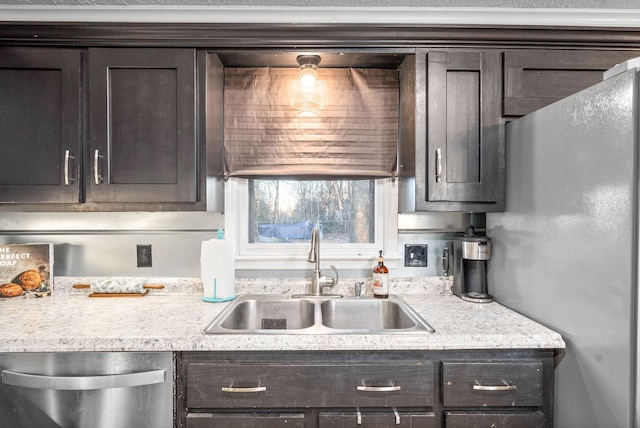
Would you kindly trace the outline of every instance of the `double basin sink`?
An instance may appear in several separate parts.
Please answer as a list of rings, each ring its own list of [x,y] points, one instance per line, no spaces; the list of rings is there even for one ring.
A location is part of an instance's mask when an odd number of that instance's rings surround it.
[[[240,334],[244,333],[257,334],[349,334],[434,332],[435,330],[406,303],[400,297],[391,295],[387,300],[370,297],[348,297],[342,298],[315,296],[296,298],[279,295],[241,295],[228,306],[205,327],[204,333],[212,334],[229,333]]]

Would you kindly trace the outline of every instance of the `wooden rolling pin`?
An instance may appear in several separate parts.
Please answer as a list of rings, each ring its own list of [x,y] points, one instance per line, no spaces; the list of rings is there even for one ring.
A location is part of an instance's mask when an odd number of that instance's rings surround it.
[[[74,284],[72,288],[79,289],[90,289],[91,292],[90,297],[138,297],[148,293],[149,289],[163,289],[165,285],[159,284],[144,284],[145,280],[135,279],[106,279],[104,280],[92,281],[91,284]]]

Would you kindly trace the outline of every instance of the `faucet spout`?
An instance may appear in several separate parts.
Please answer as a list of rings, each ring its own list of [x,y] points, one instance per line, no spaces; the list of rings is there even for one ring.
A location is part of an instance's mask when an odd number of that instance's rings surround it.
[[[320,266],[320,240],[318,227],[317,226],[312,229],[311,240],[311,246],[307,261],[310,263],[314,263],[314,269],[311,284],[310,296],[322,296],[323,294],[322,289],[324,286],[331,287],[337,284],[338,280],[338,274],[336,269],[334,266],[330,266],[336,274],[336,278],[329,277],[321,275]]]
[[[311,239],[311,246],[307,260],[308,262],[312,263],[316,263],[317,268],[319,264],[319,247],[318,228],[314,227],[312,230]]]

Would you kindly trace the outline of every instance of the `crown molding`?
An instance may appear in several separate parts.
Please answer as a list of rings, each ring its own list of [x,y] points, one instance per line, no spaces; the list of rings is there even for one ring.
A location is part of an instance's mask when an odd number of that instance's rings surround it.
[[[151,23],[204,23],[291,24],[387,24],[483,26],[570,27],[640,28],[640,9],[581,9],[559,8],[459,8],[434,7],[430,8],[414,7],[319,7],[201,6],[172,6],[154,5],[120,6],[20,5],[0,5],[0,22],[50,22]]]

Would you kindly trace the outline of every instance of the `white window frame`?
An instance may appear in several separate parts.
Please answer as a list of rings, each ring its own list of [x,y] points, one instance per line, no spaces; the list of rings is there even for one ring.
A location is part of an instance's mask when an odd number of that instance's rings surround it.
[[[310,265],[306,260],[309,250],[309,243],[249,243],[248,234],[249,208],[249,179],[229,178],[225,184],[225,203],[224,220],[227,239],[235,239],[236,270],[277,270],[308,269]],[[384,250],[385,264],[391,268],[397,266],[397,228],[398,190],[397,181],[390,178],[375,180],[375,203],[374,207],[375,235],[373,243],[361,244],[352,244],[320,242],[320,257],[322,268],[327,268],[331,264],[340,269],[370,269],[377,257],[379,250]]]

